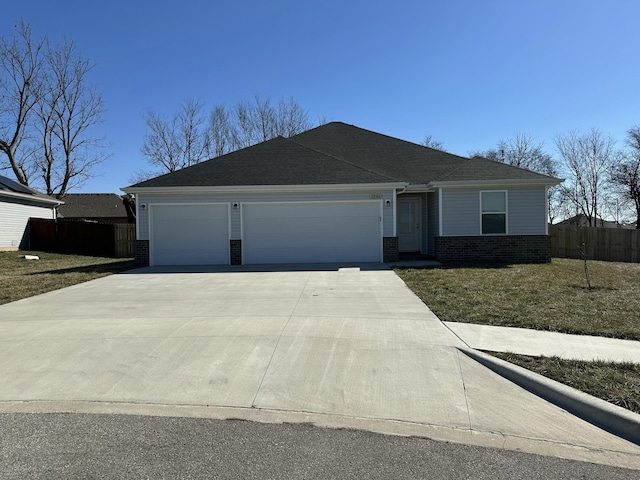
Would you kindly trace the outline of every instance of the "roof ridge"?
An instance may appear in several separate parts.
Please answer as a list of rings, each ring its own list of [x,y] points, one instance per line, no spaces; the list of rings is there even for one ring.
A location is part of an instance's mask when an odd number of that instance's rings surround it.
[[[296,141],[292,140],[293,137],[284,139],[291,142],[306,149],[314,152],[319,153],[325,156],[341,162],[345,164],[378,176],[385,178],[394,182],[401,182],[403,181],[371,169],[366,168],[348,161],[344,159],[323,151],[308,146]],[[334,123],[342,123],[340,122],[331,122]]]
[[[389,139],[394,141],[398,141],[414,146],[424,149],[431,150],[439,153],[443,153],[450,156],[457,157],[464,160],[468,160],[471,158],[468,157],[449,152],[445,150],[442,150],[434,148],[401,138],[392,136],[387,134],[363,128],[359,126],[339,121],[335,121],[327,124],[321,125],[312,129],[302,132],[294,136],[294,137],[302,135],[307,132],[316,129],[321,128],[326,125],[339,124],[365,132]]]

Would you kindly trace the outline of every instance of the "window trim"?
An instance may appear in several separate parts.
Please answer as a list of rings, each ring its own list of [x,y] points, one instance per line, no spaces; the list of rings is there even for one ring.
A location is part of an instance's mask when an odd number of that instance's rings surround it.
[[[485,236],[494,235],[508,235],[509,230],[508,225],[508,219],[509,217],[508,212],[509,208],[508,203],[508,190],[479,190],[479,202],[480,224],[480,234]],[[486,214],[505,214],[505,233],[484,233],[483,228],[483,216]],[[505,203],[505,210],[500,212],[483,212],[483,193],[504,193]]]

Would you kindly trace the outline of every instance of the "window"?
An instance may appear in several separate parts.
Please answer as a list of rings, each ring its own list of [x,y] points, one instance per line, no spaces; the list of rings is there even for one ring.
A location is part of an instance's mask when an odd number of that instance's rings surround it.
[[[507,210],[507,191],[485,191],[481,193],[481,214],[482,234],[506,234],[507,230],[506,226]]]

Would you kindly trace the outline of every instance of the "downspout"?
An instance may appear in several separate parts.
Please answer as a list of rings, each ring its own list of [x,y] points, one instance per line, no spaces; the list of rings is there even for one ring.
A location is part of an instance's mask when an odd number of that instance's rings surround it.
[[[439,219],[438,226],[438,236],[442,236],[443,226],[442,209],[443,211],[442,200],[442,190],[441,186],[438,190],[438,206],[439,210],[438,215],[439,216],[438,221]]]
[[[394,189],[393,192],[393,210],[392,214],[393,222],[393,237],[397,237],[397,220],[396,216],[397,206],[397,195],[400,194],[404,193],[406,190],[406,186],[404,186],[401,192],[398,192],[398,189]]]

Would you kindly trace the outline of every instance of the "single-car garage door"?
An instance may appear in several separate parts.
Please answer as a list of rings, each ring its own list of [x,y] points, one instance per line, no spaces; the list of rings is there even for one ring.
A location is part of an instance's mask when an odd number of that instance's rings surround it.
[[[154,205],[150,207],[151,226],[150,249],[151,265],[229,265],[229,229],[228,208],[227,204],[200,204],[198,205]]]
[[[362,202],[323,202],[244,204],[242,211],[242,247],[245,264],[292,263],[361,262],[382,262],[381,202]]]

